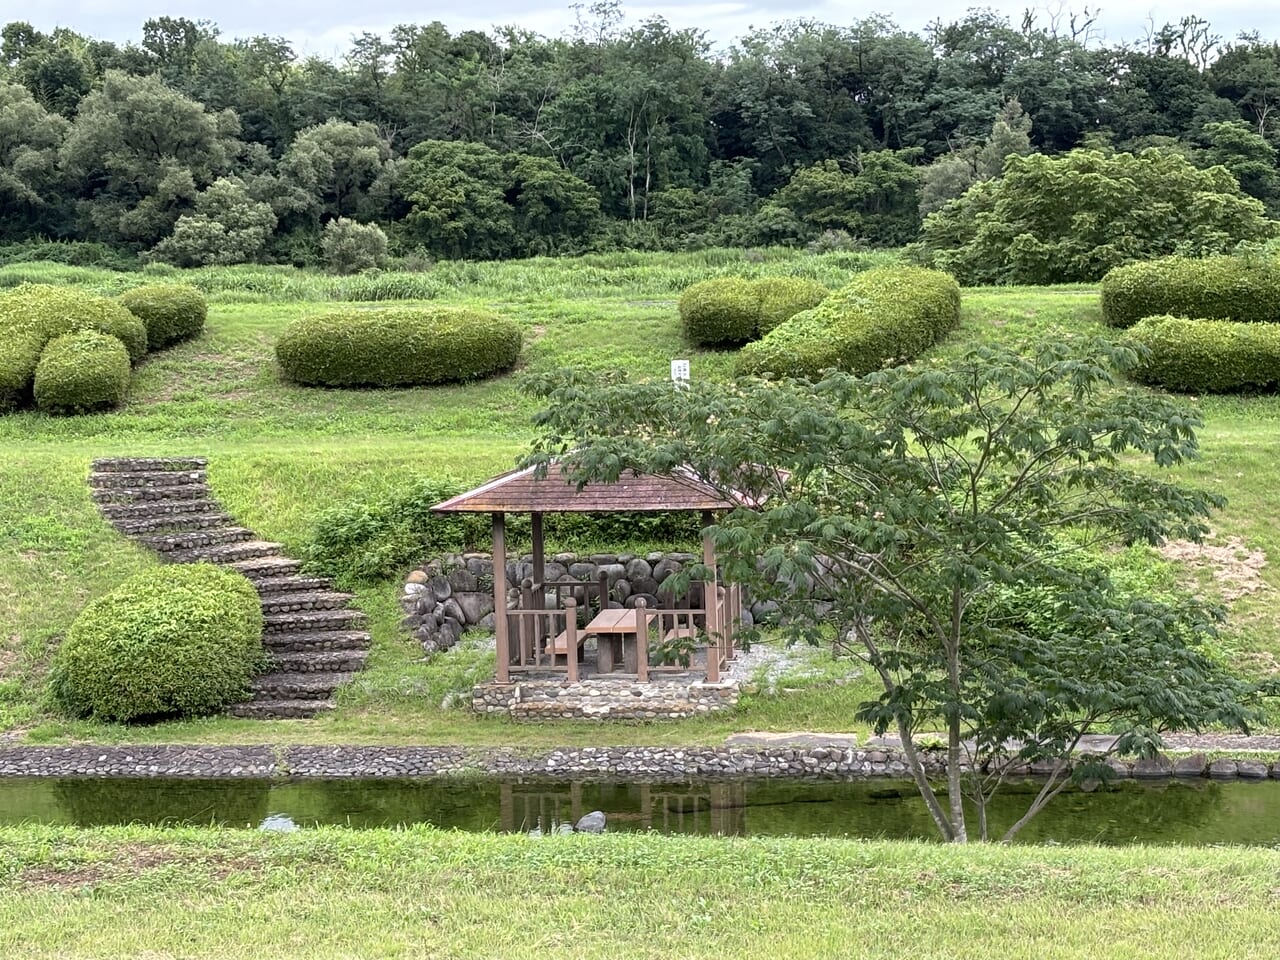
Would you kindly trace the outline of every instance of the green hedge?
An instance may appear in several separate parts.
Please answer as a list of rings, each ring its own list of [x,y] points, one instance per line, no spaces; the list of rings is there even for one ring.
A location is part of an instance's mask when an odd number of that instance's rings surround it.
[[[38,335],[46,342],[66,333],[88,329],[114,336],[123,342],[133,363],[137,363],[147,352],[147,333],[144,323],[117,301],[78,289],[41,284],[24,284],[0,294],[0,339],[7,339],[12,335]]]
[[[797,277],[771,277],[753,281],[753,290],[759,303],[758,322],[758,336],[766,335],[779,325],[799,313],[819,306],[831,293],[830,289],[818,281]]]
[[[795,315],[755,343],[749,344],[740,351],[735,369],[739,375],[817,377],[825,368],[835,368],[861,375],[891,364],[909,361],[939,340],[959,323],[960,291],[957,282],[948,274],[916,267],[896,267],[867,271],[823,301],[818,307]]]
[[[261,641],[263,622],[259,598],[252,584],[242,574],[210,565],[176,565],[138,575],[84,609],[72,624],[52,663],[50,678],[52,698],[70,714],[114,721],[171,715],[197,715],[213,712],[247,697],[249,681],[266,662]]]
[[[1280,322],[1280,261],[1265,258],[1218,256],[1201,259],[1173,257],[1115,268],[1105,275],[1101,283],[1101,298],[1104,321],[1111,327],[1127,328],[1147,316],[1166,315],[1247,322]]]
[[[514,322],[483,311],[465,308],[429,307],[352,310],[303,318],[287,326],[276,344],[276,355],[284,376],[299,384],[326,386],[411,386],[470,380],[512,367],[521,349],[521,333]]]
[[[44,339],[35,333],[0,330],[0,413],[25,405],[31,400],[32,383],[44,345]]]
[[[1129,339],[1146,350],[1132,376],[1139,381],[1179,392],[1204,393],[1238,392],[1274,389],[1280,382],[1280,323],[1247,323],[1223,320],[1188,319],[1169,316],[1144,318],[1129,331]]]
[[[131,373],[129,356],[123,344],[117,338],[91,330],[82,330],[60,336],[49,343],[41,355],[34,377],[33,393],[37,408],[52,413],[83,413],[114,407],[123,401],[128,389]]]
[[[202,331],[207,317],[207,303],[203,294],[196,287],[180,284],[154,284],[136,288],[121,295],[120,303],[143,322],[146,327],[148,350],[156,350],[177,342],[195,337]]]

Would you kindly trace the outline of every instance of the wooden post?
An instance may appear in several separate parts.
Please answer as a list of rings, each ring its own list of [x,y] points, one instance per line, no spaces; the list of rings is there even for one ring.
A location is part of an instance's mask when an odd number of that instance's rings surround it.
[[[649,676],[648,647],[649,634],[646,601],[641,598],[636,601],[635,612],[637,677],[639,682],[648,682]]]
[[[504,514],[496,511],[492,516],[493,526],[493,570],[495,614],[496,668],[496,682],[501,683],[510,683],[510,648],[507,613],[506,558]]]
[[[597,585],[599,597],[599,604],[598,613],[602,613],[608,608],[609,596],[609,591],[607,574],[599,573],[597,580]]]
[[[535,512],[531,514],[532,526],[532,565],[533,569],[532,578],[537,592],[536,609],[544,609],[543,596],[543,585],[545,581],[545,560],[543,526],[543,513]]]
[[[569,681],[575,683],[579,680],[578,664],[577,617],[576,600],[571,596],[565,600],[565,632],[567,647],[567,668]]]
[[[531,618],[523,614],[518,617],[519,649],[522,665],[527,665],[531,659],[540,667],[540,651],[538,647],[538,625],[535,619],[531,625]],[[532,580],[525,577],[521,583],[518,611],[528,611],[533,609],[533,601]]]
[[[714,545],[710,537],[704,534],[703,541],[703,563],[710,571],[709,578],[703,583],[703,604],[706,609],[706,628],[708,636],[708,645],[706,661],[707,682],[719,683],[719,651],[722,640],[722,626],[720,622],[718,596],[719,592]],[[704,511],[702,515],[702,524],[704,529],[712,524],[714,519],[711,511]]]

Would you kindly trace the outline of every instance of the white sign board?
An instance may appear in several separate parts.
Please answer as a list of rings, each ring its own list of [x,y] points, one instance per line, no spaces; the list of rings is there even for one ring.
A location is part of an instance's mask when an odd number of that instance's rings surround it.
[[[690,376],[690,361],[682,359],[671,360],[671,379],[675,382],[677,386],[687,386]]]

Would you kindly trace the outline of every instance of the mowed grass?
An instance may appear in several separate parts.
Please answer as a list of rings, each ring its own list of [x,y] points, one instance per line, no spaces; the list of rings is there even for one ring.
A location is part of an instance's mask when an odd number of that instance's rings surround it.
[[[335,503],[374,497],[422,476],[478,481],[512,466],[532,437],[529,419],[537,407],[518,389],[518,375],[430,389],[336,391],[298,387],[281,381],[272,358],[276,335],[291,319],[330,306],[319,302],[237,302],[230,272],[202,274],[216,290],[205,335],[144,361],[124,409],[96,416],[53,418],[30,412],[0,417],[0,729],[32,740],[291,742],[443,742],[548,746],[578,743],[703,743],[742,729],[859,730],[851,712],[870,684],[836,686],[819,678],[783,683],[799,692],[746,695],[737,713],[713,719],[649,725],[514,724],[441,707],[490,667],[493,655],[465,650],[422,664],[417,646],[399,629],[398,582],[361,587],[358,603],[370,614],[375,641],[369,668],[343,696],[335,715],[314,721],[241,721],[219,718],[135,728],[69,721],[51,714],[42,701],[43,674],[62,634],[86,602],[158,561],[118,536],[97,514],[84,481],[95,456],[198,455],[209,457],[211,484],[238,521],[299,555],[320,513]],[[623,369],[638,377],[666,377],[671,358],[690,358],[695,377],[724,377],[732,369],[732,352],[695,350],[683,341],[673,295],[689,271],[794,272],[838,282],[840,259],[791,256],[761,262],[626,258],[613,262],[551,262],[556,297],[528,287],[530,264],[486,265],[454,299],[512,316],[526,333],[520,371],[568,366]],[[1273,398],[1207,400],[1204,459],[1184,475],[1226,493],[1233,502],[1215,521],[1218,537],[1237,536],[1272,555],[1280,546],[1267,491],[1273,452],[1280,440],[1280,402]],[[1103,333],[1096,291],[1088,287],[967,289],[962,328],[935,352],[947,356],[976,341],[1022,343],[1041,338]],[[1280,654],[1275,595],[1280,576],[1270,565],[1260,572],[1268,589],[1239,601],[1227,644],[1250,671],[1270,671]],[[313,283],[315,293],[331,280],[273,271],[272,280]],[[1217,589],[1210,574],[1191,571],[1209,591]],[[129,284],[145,278],[105,274],[114,284]],[[99,271],[75,282],[102,281]]]
[[[947,847],[918,843],[604,835],[541,838],[437,832],[429,829],[350,831],[326,828],[285,835],[220,830],[132,828],[89,829],[15,828],[0,830],[0,952],[22,958],[147,957],[448,958],[719,958],[730,956],[805,958],[1065,958],[1231,958],[1257,949],[1280,895],[1280,852],[1256,849]]]

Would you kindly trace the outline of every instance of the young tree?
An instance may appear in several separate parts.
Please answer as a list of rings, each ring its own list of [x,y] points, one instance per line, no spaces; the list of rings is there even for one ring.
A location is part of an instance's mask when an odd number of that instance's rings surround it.
[[[154,258],[180,266],[227,265],[252,261],[261,253],[276,226],[276,218],[269,204],[253,200],[242,182],[231,178],[220,178],[199,194],[195,201],[195,213],[181,216],[175,224],[172,234],[156,245],[151,254]]]
[[[854,648],[882,684],[880,698],[854,705],[857,717],[900,736],[909,768],[942,838],[956,842],[995,836],[984,812],[1006,778],[1026,763],[1047,762],[1053,770],[1020,819],[1002,833],[1008,840],[1071,781],[1072,760],[1086,733],[1115,733],[1115,753],[1148,752],[1161,746],[1160,731],[1197,729],[1213,723],[1243,729],[1256,717],[1256,689],[1232,677],[1206,649],[1215,629],[1216,611],[1189,597],[1162,603],[1121,588],[1106,572],[1099,546],[1205,536],[1205,519],[1223,498],[1179,485],[1156,468],[1171,468],[1197,457],[1198,414],[1180,401],[1122,388],[1116,373],[1137,359],[1128,348],[1092,341],[1044,344],[1025,354],[994,347],[978,347],[954,363],[885,370],[863,378],[834,373],[815,385],[805,381],[694,382],[687,390],[568,372],[531,379],[532,392],[546,401],[530,463],[559,459],[578,482],[613,481],[627,468],[662,475],[688,470],[740,505],[709,528],[726,577],[780,603],[794,637],[832,636]],[[928,779],[915,736],[942,728],[947,762],[945,794]],[[1076,775],[1106,776],[1104,763],[1075,766]],[[831,601],[830,613],[818,614],[817,599]]]

